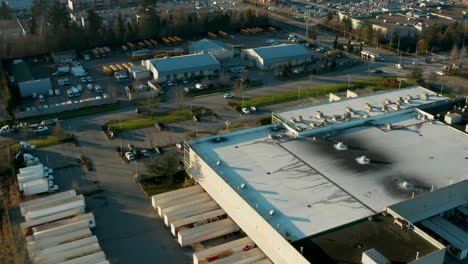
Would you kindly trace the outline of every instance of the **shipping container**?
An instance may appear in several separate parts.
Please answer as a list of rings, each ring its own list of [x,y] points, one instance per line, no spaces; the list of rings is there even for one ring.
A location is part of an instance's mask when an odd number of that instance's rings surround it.
[[[44,197],[21,203],[19,205],[22,217],[26,214],[26,209],[31,208],[46,204],[65,199],[70,198],[76,196],[76,191],[74,190],[70,190],[68,191],[62,192]]]
[[[79,208],[75,208],[68,210],[54,214],[44,217],[28,221],[20,224],[20,226],[23,232],[23,235],[26,236],[32,235],[32,228],[43,225],[51,223],[69,218],[83,214],[83,211]]]
[[[152,49],[153,47],[152,43],[148,40],[143,40],[143,41],[147,48]]]
[[[220,37],[221,36],[222,38],[229,39],[230,37],[228,33],[227,35],[227,33],[223,31],[219,31],[218,33]]]
[[[33,230],[33,234],[25,238],[29,241],[35,241],[47,238],[53,237],[82,229],[86,227],[92,228],[96,226],[94,216],[91,212],[87,214],[79,215],[74,217],[62,220],[47,224],[32,228]]]
[[[177,36],[172,37],[177,40],[179,44],[183,44],[184,40],[183,42],[183,39]]]
[[[130,42],[128,42],[127,41],[126,46],[129,50],[134,51],[136,50],[136,48],[134,44]]]
[[[126,69],[123,65],[119,64],[114,65],[120,70],[118,71],[126,70]]]
[[[95,264],[100,263],[103,261],[106,261],[106,259],[105,255],[103,251],[99,251],[99,252],[76,258],[62,262],[61,264],[76,264],[91,263]]]
[[[154,48],[156,48],[156,47],[158,43],[158,42],[153,39],[148,40],[150,41]]]
[[[165,50],[158,50],[160,51],[155,51],[152,53],[155,58],[164,58],[168,56],[167,53],[167,51]]]
[[[172,46],[172,42],[168,39],[164,37],[161,38],[163,42],[166,46]]]
[[[83,211],[85,207],[84,195],[78,195],[73,197],[57,201],[50,203],[27,209],[25,216],[26,221],[43,217],[60,212],[68,210],[75,208],[81,208]]]
[[[76,248],[63,251],[57,253],[39,257],[34,258],[34,263],[36,264],[40,264],[61,263],[61,262],[73,259],[84,256],[101,251],[100,247],[98,243],[93,243],[91,244]]]
[[[141,42],[141,41],[137,43],[140,50],[141,49],[146,49],[147,48],[145,44],[143,43],[145,42]]]
[[[45,171],[45,168],[48,168],[46,167],[44,167],[43,164],[39,164],[37,165],[31,166],[23,168],[20,168],[19,171],[20,174],[23,173],[31,171],[40,170]],[[38,169],[39,168],[41,169]]]
[[[109,69],[110,68],[112,72],[114,72],[118,71],[118,68],[114,65],[109,65]]]
[[[107,75],[111,75],[113,74],[113,70],[108,66],[106,66],[106,65],[102,67],[103,72]]]
[[[101,49],[105,52],[105,53],[107,56],[111,56],[112,54],[112,52],[110,48],[106,46]]]
[[[101,56],[101,54],[98,48],[96,48],[92,50],[93,55],[97,58],[100,58]]]
[[[31,241],[27,242],[26,247],[27,245],[27,250],[32,252],[50,247],[77,240],[92,236],[92,235],[91,231],[89,227],[84,227],[84,228],[53,237],[39,240],[35,241]]]
[[[49,184],[47,179],[39,179],[37,180],[30,181],[28,182],[23,184],[23,194],[27,196],[30,195],[38,194],[46,192],[50,191],[49,190]]]
[[[40,250],[32,252],[28,252],[32,260],[33,259],[37,257],[42,257],[48,255],[53,254],[64,251],[81,247],[99,242],[96,236],[92,236],[78,240],[72,241],[59,245],[54,246]]]
[[[215,34],[211,32],[208,32],[207,34],[209,38],[214,40],[218,39],[218,36]]]

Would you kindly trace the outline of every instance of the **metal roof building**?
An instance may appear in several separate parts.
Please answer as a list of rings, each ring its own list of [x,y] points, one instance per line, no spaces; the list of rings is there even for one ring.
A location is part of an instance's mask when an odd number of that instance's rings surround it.
[[[218,73],[220,69],[220,64],[213,55],[206,53],[201,54],[197,54],[173,57],[169,57],[162,59],[157,59],[142,61],[143,65],[149,69],[153,74],[154,79],[164,82],[169,80],[186,79],[195,76],[204,76]]]
[[[50,78],[45,78],[47,79],[40,79],[29,81],[22,82],[18,84],[21,96],[22,97],[29,97],[33,95],[34,94],[38,95],[43,94],[41,95],[47,94],[50,89],[52,89],[52,84]]]
[[[248,49],[243,50],[246,57],[254,60],[257,66],[261,69],[271,69],[291,62],[292,65],[299,65],[304,63],[305,60],[310,61],[313,55],[305,48],[301,45],[297,44],[284,44],[286,45],[281,45]]]
[[[375,248],[391,261],[403,261],[407,263],[442,263],[446,247],[418,229],[411,230],[411,235],[395,234],[400,227],[394,224],[394,217],[383,215],[377,222],[367,223],[366,217],[377,215],[389,206],[431,194],[435,195],[444,188],[457,185],[467,180],[466,165],[468,135],[437,120],[424,110],[453,101],[421,87],[413,87],[325,104],[299,108],[274,114],[274,124],[186,142],[185,153],[185,169],[274,263],[335,263],[311,261],[314,255],[307,251],[316,248],[331,249],[326,255],[335,260],[347,254],[357,261],[365,249]],[[366,230],[380,230],[393,230],[379,240],[371,235],[357,235]],[[330,239],[343,238],[343,242],[316,242],[328,231],[331,235]],[[403,255],[398,255],[399,242],[413,246]],[[349,117],[333,120],[333,115],[344,112],[350,104],[353,108],[348,111]],[[351,239],[361,239],[364,246],[361,250],[347,243]],[[315,128],[307,124],[316,120],[325,119],[330,120]],[[341,247],[350,252],[339,252],[332,249]],[[298,126],[309,126],[310,129],[298,131]],[[313,116],[320,110],[322,114],[318,119]],[[413,245],[421,245],[420,255],[415,254],[419,247]],[[408,94],[412,99],[399,102],[399,98],[409,99]],[[293,123],[288,120],[293,116],[297,119]],[[293,243],[302,240],[297,246]],[[373,107],[368,108],[366,102]]]
[[[225,60],[230,59],[234,57],[234,48],[220,41],[211,40],[207,39],[203,39],[201,40],[196,42],[189,45],[189,52],[194,54],[201,53],[209,53],[213,55],[216,59],[221,60]]]

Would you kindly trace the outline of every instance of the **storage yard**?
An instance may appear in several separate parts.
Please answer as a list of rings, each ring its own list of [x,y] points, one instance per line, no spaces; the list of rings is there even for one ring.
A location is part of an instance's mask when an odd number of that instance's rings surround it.
[[[91,231],[96,225],[93,213],[86,213],[86,208],[83,195],[77,195],[74,190],[71,190],[20,203],[21,214],[25,220],[20,226],[23,232],[27,249],[31,262],[40,264],[53,263],[62,263],[66,264],[77,263],[111,263],[106,258],[105,253],[101,250],[98,239]]]

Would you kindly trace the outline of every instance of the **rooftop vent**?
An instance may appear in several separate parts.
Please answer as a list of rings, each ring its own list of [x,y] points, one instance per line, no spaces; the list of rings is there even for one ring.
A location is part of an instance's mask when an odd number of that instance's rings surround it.
[[[353,109],[350,107],[346,107],[346,112],[351,114],[352,112],[353,114]]]
[[[370,159],[363,155],[363,156],[360,157],[356,159],[359,164],[368,164],[370,163]]]
[[[217,166],[220,166],[222,163],[222,161],[218,161],[216,162]]]
[[[341,117],[338,115],[333,115],[332,117],[332,121],[336,121],[334,122],[339,121],[337,120]]]
[[[269,213],[272,217],[275,213],[275,209],[274,211],[273,209],[269,211]]]
[[[308,125],[312,128],[316,128],[316,124],[313,122],[312,122]]]
[[[383,112],[387,111],[387,106],[385,105],[384,104],[381,108],[382,113]]]
[[[396,104],[401,104],[403,102],[403,98],[402,97],[398,97],[396,101]]]
[[[421,99],[426,100],[429,98],[429,95],[425,92],[424,91],[420,97]]]
[[[386,126],[387,130],[392,130],[392,124],[387,124]]]
[[[315,115],[316,118],[319,119],[323,116],[323,113],[319,111],[317,111]]]
[[[345,119],[350,117],[350,113],[346,112],[342,114],[342,118]]]
[[[372,106],[368,103],[364,103],[366,104],[364,106],[367,111],[371,111],[372,110]]]
[[[297,120],[293,117],[291,117],[290,120],[291,123],[296,123]]]
[[[371,116],[369,114],[365,114],[361,117],[365,118],[369,118]]]
[[[391,100],[387,99],[385,99],[384,102],[384,104],[391,104],[392,103]]]
[[[342,142],[338,142],[338,143],[334,145],[335,149],[342,151],[340,150],[346,150],[348,149],[346,145]]]
[[[245,185],[247,184],[243,183],[239,186],[243,189],[247,186]]]
[[[401,109],[400,105],[398,103],[397,105],[396,103],[395,108],[397,111]]]
[[[299,115],[297,120],[300,121],[304,120],[303,119],[301,115]]]

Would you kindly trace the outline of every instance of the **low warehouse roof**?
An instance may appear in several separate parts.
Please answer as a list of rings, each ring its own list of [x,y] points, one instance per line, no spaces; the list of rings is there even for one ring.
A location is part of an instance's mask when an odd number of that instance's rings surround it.
[[[233,51],[233,47],[230,46],[222,42],[213,40],[206,39],[202,39],[202,40],[196,42],[190,45],[189,48],[192,53],[209,52],[229,51]]]
[[[313,55],[305,48],[301,45],[297,44],[288,44],[286,45],[281,45],[266,47],[262,47],[253,49],[253,51],[259,55],[264,61],[264,64],[271,64],[277,62],[281,62],[296,58],[305,58],[305,57],[309,58]]]
[[[212,54],[206,53],[201,54],[187,55],[186,56],[170,57],[162,59],[155,59],[150,61],[159,73],[164,75],[171,74],[204,70],[220,70],[220,64]]]

